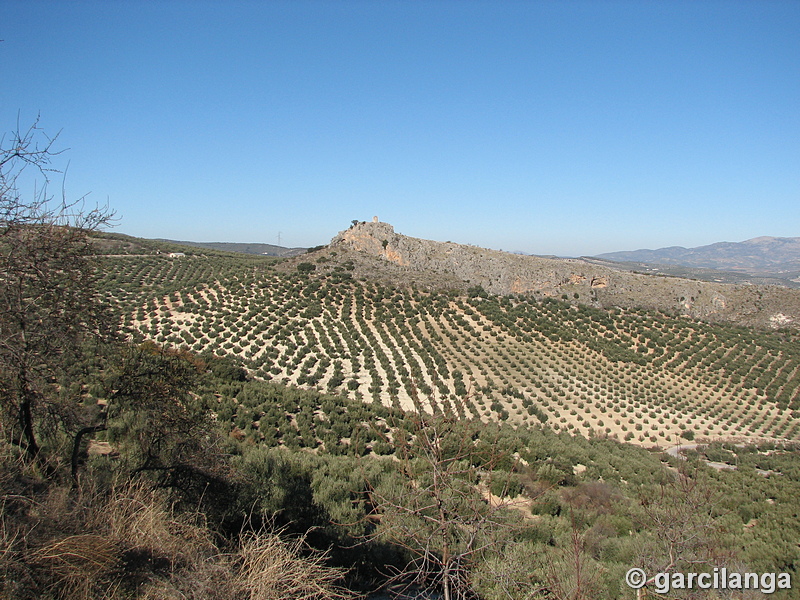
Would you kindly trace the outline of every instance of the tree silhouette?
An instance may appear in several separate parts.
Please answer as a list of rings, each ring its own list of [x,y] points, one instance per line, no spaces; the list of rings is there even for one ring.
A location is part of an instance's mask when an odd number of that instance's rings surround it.
[[[51,166],[53,158],[61,153],[53,149],[56,138],[50,138],[38,128],[38,119],[26,131],[17,130],[0,140],[0,311],[0,398],[3,414],[3,435],[13,444],[23,449],[27,458],[40,460],[40,421],[47,418],[72,426],[80,420],[75,403],[61,401],[54,384],[65,365],[76,356],[87,339],[98,339],[110,335],[103,322],[101,307],[94,286],[93,250],[89,234],[109,222],[113,214],[105,208],[86,209],[83,198],[68,202],[63,191],[59,199],[48,193],[49,178],[58,171]],[[36,181],[31,197],[25,198],[20,189],[22,180],[29,184]]]

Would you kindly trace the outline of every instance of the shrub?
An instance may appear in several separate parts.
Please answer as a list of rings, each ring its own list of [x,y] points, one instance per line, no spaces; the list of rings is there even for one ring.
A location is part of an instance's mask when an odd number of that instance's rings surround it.
[[[306,262],[302,262],[297,265],[298,272],[303,273],[310,273],[316,270],[316,265],[312,263]]]

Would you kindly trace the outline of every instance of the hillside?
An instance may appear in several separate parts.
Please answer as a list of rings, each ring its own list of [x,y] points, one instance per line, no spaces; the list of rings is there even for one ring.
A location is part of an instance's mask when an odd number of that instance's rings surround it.
[[[614,261],[635,262],[676,265],[740,272],[758,275],[778,275],[791,279],[800,276],[800,237],[787,238],[763,236],[740,242],[723,242],[692,248],[676,246],[652,250],[646,249],[602,254],[596,257]]]
[[[592,286],[590,278],[608,277],[604,288],[595,284],[597,306],[610,297],[618,299],[625,289],[618,274],[591,271],[581,262],[543,263],[534,257],[508,257],[489,251],[393,236],[386,224],[362,224],[335,238],[329,248],[279,264],[256,256],[189,256],[177,260],[164,257],[104,257],[105,292],[116,304],[126,331],[137,338],[240,357],[251,372],[263,378],[403,408],[423,407],[427,411],[540,426],[584,434],[605,434],[623,440],[666,446],[685,438],[800,439],[800,338],[794,329],[772,333],[723,323],[701,322],[673,312],[624,307],[604,309],[551,297],[562,291]],[[588,281],[564,282],[532,294],[492,295],[475,283],[501,284],[523,268],[516,260],[535,258],[532,268],[561,269],[556,281],[579,268]],[[446,272],[453,254],[485,254],[501,272],[499,278],[487,271],[467,283]],[[660,279],[648,283],[646,275],[624,274],[642,285],[695,286],[698,297],[709,294],[703,283]],[[429,272],[412,266],[415,261],[428,260]],[[432,257],[439,251],[444,265]]]
[[[160,239],[156,241],[172,244],[217,250],[228,252],[232,252],[280,257],[288,257],[300,255],[305,253],[308,249],[299,247],[291,248],[271,244],[259,243],[208,242],[179,241],[164,239]]]
[[[490,293],[501,295],[522,293],[537,298],[559,298],[598,308],[643,308],[677,313],[710,321],[728,321],[748,326],[777,327],[800,323],[800,291],[776,286],[734,285],[636,273],[582,259],[561,259],[519,255],[448,242],[429,241],[397,234],[391,225],[379,222],[361,222],[338,234],[331,242],[329,249],[338,252],[336,261],[341,262],[344,255],[356,265],[355,275],[390,282],[412,282],[429,287],[450,287],[464,291],[472,286],[480,286]]]
[[[462,597],[486,600],[573,600],[574,569],[580,568],[584,598],[618,600],[633,596],[624,578],[633,563],[651,572],[698,567],[780,573],[783,589],[800,564],[797,542],[800,336],[795,328],[755,329],[645,309],[603,309],[535,294],[496,295],[432,271],[413,270],[340,244],[292,260],[189,248],[149,240],[99,238],[104,241],[74,246],[85,254],[87,271],[56,287],[55,303],[71,290],[85,293],[83,302],[58,305],[79,318],[60,323],[51,304],[25,321],[24,332],[56,343],[57,352],[31,354],[43,367],[33,440],[42,440],[35,455],[10,434],[1,445],[0,596],[19,599],[238,598],[344,598],[432,597],[452,587]],[[59,250],[19,277],[27,284],[46,271],[35,291],[45,289],[65,268]],[[124,340],[104,318],[106,306],[116,313]],[[14,432],[13,406],[5,402],[3,426]],[[83,319],[85,335],[71,342],[67,334]],[[47,230],[34,228],[23,232],[26,241]],[[777,598],[795,598],[791,590],[776,591]],[[726,443],[696,445],[718,437]],[[4,383],[15,374],[5,366]]]
[[[669,264],[633,261],[617,261],[594,257],[582,257],[583,260],[617,270],[621,270],[647,274],[653,276],[663,276],[711,282],[751,286],[779,286],[800,289],[800,272],[795,272],[772,274],[752,274],[740,271],[726,271],[707,268]]]
[[[163,253],[178,252],[197,254],[206,251],[210,253],[224,253],[251,254],[274,257],[291,257],[304,254],[308,249],[304,248],[288,248],[275,245],[259,243],[201,242],[171,240],[167,239],[143,239],[119,233],[103,232],[93,232],[92,239],[95,250],[98,254],[111,255],[155,255]]]

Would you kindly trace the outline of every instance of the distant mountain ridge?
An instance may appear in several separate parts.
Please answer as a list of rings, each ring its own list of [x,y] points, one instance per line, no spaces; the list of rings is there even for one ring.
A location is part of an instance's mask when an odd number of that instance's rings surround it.
[[[264,243],[243,243],[221,242],[202,242],[182,241],[163,239],[157,239],[157,241],[224,251],[280,257],[290,257],[304,254],[308,248],[290,248]]]
[[[800,237],[779,237],[761,236],[741,242],[721,242],[693,248],[687,248],[676,246],[653,250],[645,249],[599,254],[596,258],[620,262],[638,262],[675,265],[741,272],[758,275],[769,274],[773,275],[794,276],[800,274]]]

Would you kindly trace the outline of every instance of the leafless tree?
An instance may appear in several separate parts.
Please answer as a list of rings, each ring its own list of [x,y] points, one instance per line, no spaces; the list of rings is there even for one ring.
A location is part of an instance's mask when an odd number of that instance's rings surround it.
[[[106,207],[86,208],[84,198],[68,202],[63,186],[58,197],[47,192],[51,177],[58,172],[51,162],[61,152],[53,148],[57,137],[49,137],[41,130],[38,119],[26,130],[17,129],[0,140],[0,402],[2,410],[2,434],[13,444],[21,448],[29,459],[40,460],[40,431],[47,418],[69,420],[76,417],[74,406],[58,402],[55,386],[57,374],[67,358],[77,352],[80,345],[87,337],[104,335],[93,280],[92,249],[89,234],[109,222],[113,215]],[[31,190],[27,196],[22,188],[29,186]]]
[[[643,513],[643,526],[653,534],[640,548],[637,563],[649,574],[664,572],[690,571],[717,566],[730,566],[734,564],[734,557],[724,543],[724,512],[721,508],[722,499],[717,489],[704,479],[701,472],[693,472],[683,464],[677,473],[666,472],[664,481],[655,488],[641,495],[640,500]],[[697,597],[690,591],[683,596],[688,598]],[[646,584],[652,584],[652,577]],[[696,592],[701,598],[703,593]]]
[[[455,418],[418,414],[412,419],[409,431],[399,429],[394,432],[396,455],[399,459],[399,479],[388,478],[370,490],[370,498],[379,521],[374,537],[391,542],[405,549],[411,558],[405,570],[393,576],[393,582],[439,590],[444,600],[463,600],[476,598],[470,580],[470,567],[481,554],[499,542],[514,526],[514,518],[508,510],[511,500],[490,495],[488,479],[503,454],[499,452],[484,452],[479,461],[473,438]]]
[[[573,520],[569,544],[552,552],[544,558],[546,584],[553,598],[559,600],[589,600],[597,597],[599,591],[599,570],[585,549],[585,535],[581,533]]]

